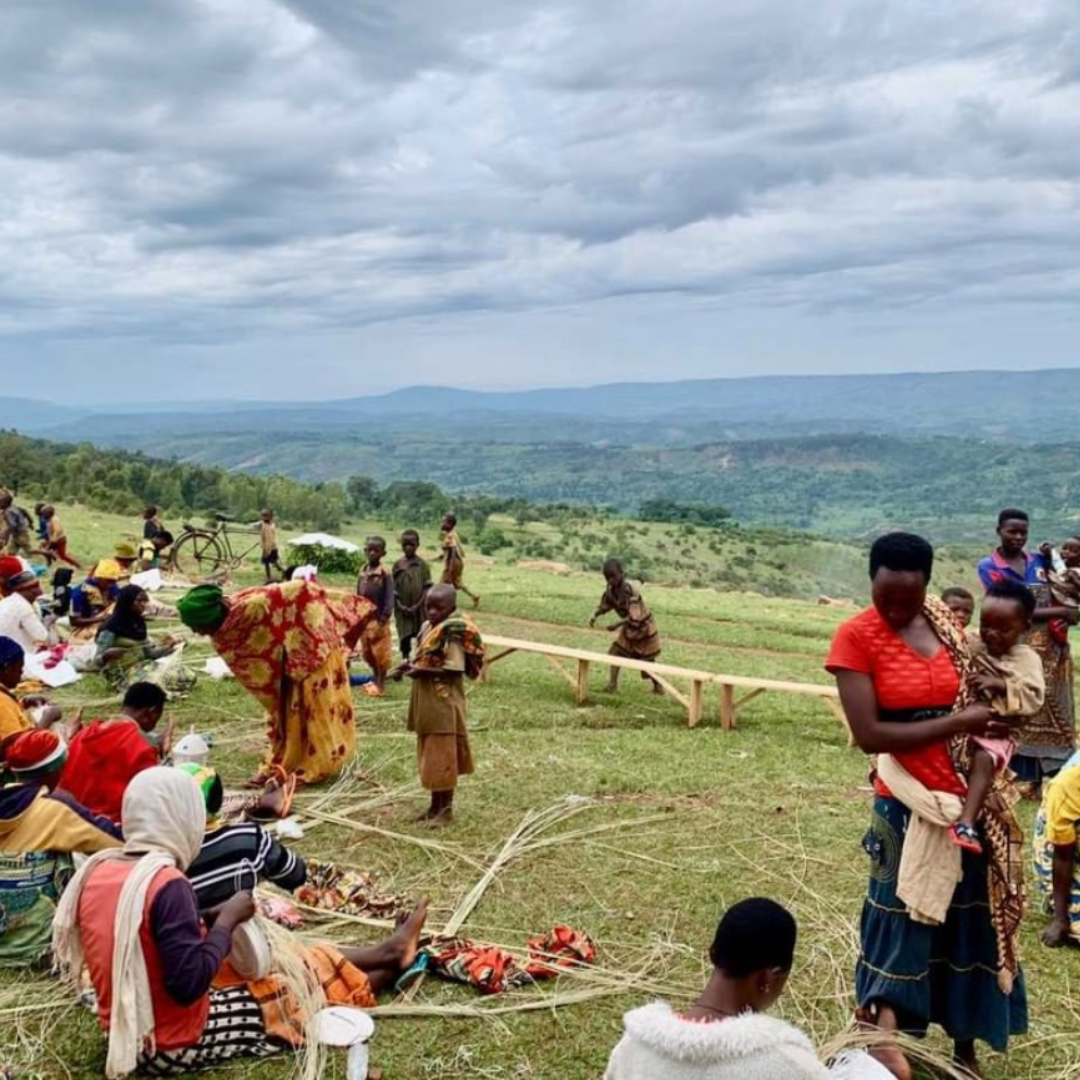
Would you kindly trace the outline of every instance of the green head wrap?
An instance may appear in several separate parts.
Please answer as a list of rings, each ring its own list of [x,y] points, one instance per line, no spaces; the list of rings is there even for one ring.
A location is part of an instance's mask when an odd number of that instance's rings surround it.
[[[196,586],[181,598],[177,605],[180,618],[183,624],[192,630],[205,632],[217,629],[224,620],[227,610],[222,589],[214,585],[205,584]]]
[[[216,823],[216,815],[211,815],[209,809],[209,802],[214,786],[218,779],[218,774],[215,769],[209,766],[188,762],[176,766],[177,770],[191,776],[200,789],[204,802],[207,806],[207,826],[209,827]]]

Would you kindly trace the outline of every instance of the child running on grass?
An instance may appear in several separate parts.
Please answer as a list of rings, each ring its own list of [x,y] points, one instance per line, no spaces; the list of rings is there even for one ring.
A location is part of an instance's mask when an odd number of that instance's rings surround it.
[[[424,621],[424,599],[432,584],[431,572],[428,563],[418,555],[420,540],[419,533],[410,529],[402,533],[400,540],[403,555],[395,563],[392,570],[395,598],[395,620],[402,657],[407,661],[411,653],[412,645]]]
[[[972,593],[963,587],[955,586],[945,589],[941,594],[941,599],[950,610],[962,628],[966,630],[973,618],[975,607],[975,599]]]
[[[1034,594],[1020,582],[1003,580],[988,587],[981,607],[979,636],[971,640],[977,694],[1001,717],[1027,717],[1037,714],[1044,705],[1045,681],[1041,659],[1035,650],[1019,641],[1029,629],[1036,603]],[[967,795],[961,817],[950,829],[953,842],[966,850],[981,854],[983,847],[976,824],[995,774],[1007,767],[1015,748],[1014,740],[974,737]]]
[[[260,532],[261,562],[264,568],[266,583],[270,584],[272,580],[271,568],[276,568],[281,575],[281,580],[285,580],[284,571],[279,556],[277,527],[274,518],[274,511],[269,508],[264,508],[260,514]]]
[[[365,629],[360,642],[365,663],[371,668],[375,680],[364,686],[364,692],[370,696],[383,696],[386,677],[393,665],[392,635],[390,621],[395,605],[394,579],[382,562],[386,554],[386,540],[380,536],[372,536],[366,542],[367,564],[360,569],[356,593],[372,602],[376,609],[376,616]]]
[[[465,559],[464,550],[456,530],[457,520],[454,514],[446,514],[441,524],[443,561],[444,566],[441,580],[443,584],[451,585],[458,591],[464,593],[472,599],[474,608],[480,608],[481,596],[470,591],[463,582]]]
[[[416,733],[418,768],[422,785],[431,792],[431,804],[420,819],[435,827],[449,825],[453,819],[453,800],[459,776],[473,773],[474,765],[466,727],[467,711],[464,678],[477,679],[483,669],[484,648],[479,631],[468,617],[456,611],[456,593],[452,586],[440,583],[429,590],[425,602],[426,621],[420,631],[416,653],[412,661],[397,668],[390,677],[396,681],[407,675],[412,681],[407,727]]]
[[[56,560],[60,560],[77,569],[81,569],[81,564],[67,552],[68,539],[53,505],[46,505],[41,512],[46,525],[47,532],[44,553],[49,564]]]

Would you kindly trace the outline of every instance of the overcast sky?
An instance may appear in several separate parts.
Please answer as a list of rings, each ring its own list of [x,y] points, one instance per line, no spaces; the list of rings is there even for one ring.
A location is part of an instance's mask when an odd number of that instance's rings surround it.
[[[0,361],[7,393],[71,400],[339,396],[422,382],[501,387],[768,373],[1077,365],[1080,231],[1080,9],[1075,0],[697,0],[384,0],[4,0],[0,10]]]

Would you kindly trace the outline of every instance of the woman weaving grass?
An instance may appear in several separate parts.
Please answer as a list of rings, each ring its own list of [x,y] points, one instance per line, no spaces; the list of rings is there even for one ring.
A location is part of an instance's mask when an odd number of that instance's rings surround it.
[[[125,847],[95,855],[75,874],[57,909],[52,946],[63,973],[78,986],[84,962],[95,990],[99,1019],[109,1038],[105,1074],[110,1080],[138,1070],[156,1076],[179,1075],[239,1058],[271,1055],[301,1041],[303,1019],[291,986],[275,976],[246,983],[232,972],[227,961],[235,928],[251,919],[256,911],[251,892],[238,892],[223,903],[209,932],[198,915],[194,890],[183,872],[198,856],[204,839],[206,812],[202,790],[191,776],[178,769],[155,767],[138,774],[125,793],[122,816]],[[340,949],[327,945],[294,946],[319,989],[318,1000],[369,1008],[375,1004],[375,992],[392,985],[415,960],[427,906],[421,903],[389,938],[374,946]]]
[[[353,703],[348,677],[347,656],[376,611],[367,599],[324,588],[315,582],[295,581],[249,588],[227,598],[217,585],[196,585],[178,604],[180,619],[194,632],[207,635],[240,684],[261,703],[268,713],[267,731],[271,746],[261,771],[250,784],[262,788],[268,780],[284,771],[303,783],[317,783],[336,775],[353,756],[356,740]]]
[[[951,844],[947,828],[961,817],[970,753],[967,736],[1007,737],[1012,724],[972,698],[972,658],[963,632],[943,602],[927,595],[934,551],[924,539],[904,532],[880,537],[870,551],[873,605],[838,629],[826,665],[837,680],[841,701],[855,741],[864,751],[875,754],[873,815],[864,846],[870,858],[870,882],[862,916],[856,983],[860,1019],[881,1029],[923,1035],[931,1022],[939,1023],[953,1040],[956,1060],[978,1077],[975,1043],[978,1038],[1003,1052],[1010,1037],[1028,1029],[1025,981],[1017,960],[1016,939],[1023,907],[1021,839],[1003,777],[997,776],[979,817],[989,854],[980,856]],[[874,1052],[901,1080],[911,1080],[911,1067],[897,1046],[883,1046]]]

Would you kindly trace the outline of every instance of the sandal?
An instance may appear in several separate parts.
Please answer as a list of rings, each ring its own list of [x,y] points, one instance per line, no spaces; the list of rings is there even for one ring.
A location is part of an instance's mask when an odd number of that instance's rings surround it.
[[[295,773],[289,773],[279,766],[273,766],[264,786],[263,796],[258,803],[247,812],[247,819],[258,822],[267,822],[283,819],[289,816],[298,784],[298,779]],[[266,796],[279,796],[275,805],[265,800]]]
[[[978,832],[975,827],[959,822],[950,827],[949,831],[952,842],[963,849],[978,855],[983,854],[983,847]]]
[[[394,991],[400,993],[405,990],[420,977],[429,971],[431,964],[431,957],[429,953],[421,951],[410,968],[403,972],[394,985]]]

